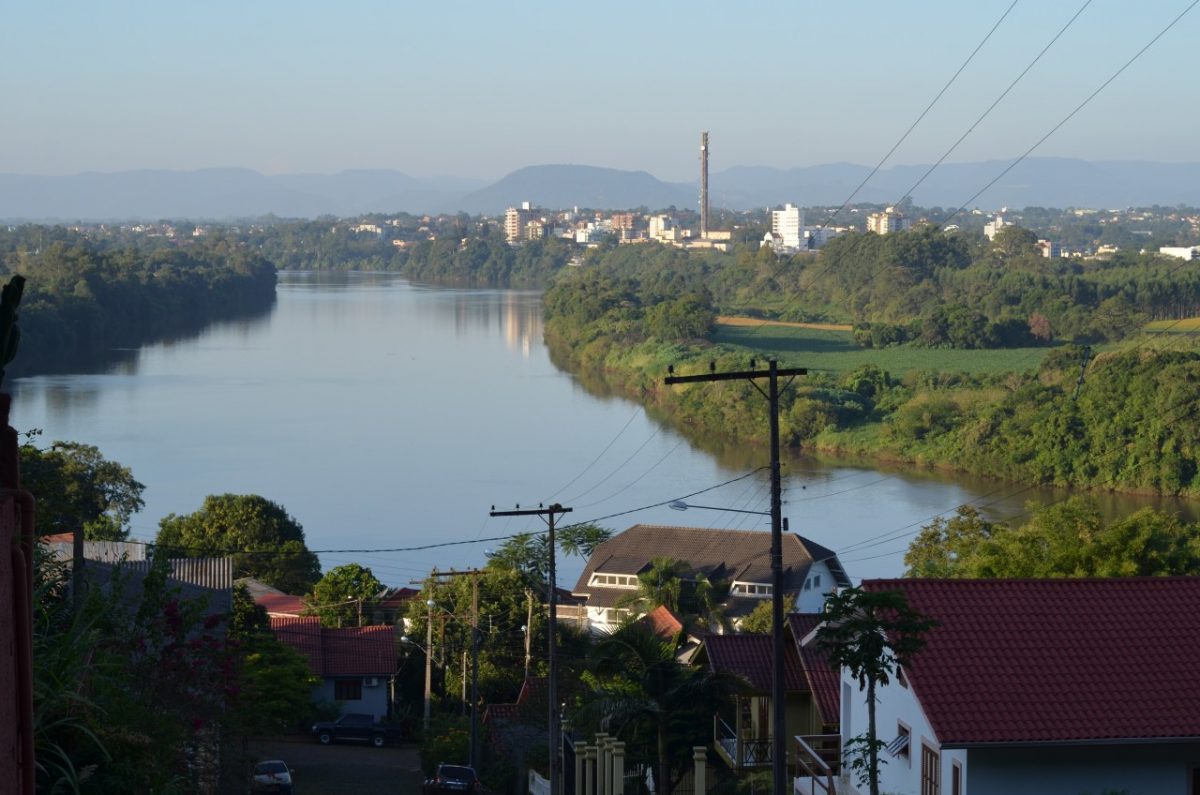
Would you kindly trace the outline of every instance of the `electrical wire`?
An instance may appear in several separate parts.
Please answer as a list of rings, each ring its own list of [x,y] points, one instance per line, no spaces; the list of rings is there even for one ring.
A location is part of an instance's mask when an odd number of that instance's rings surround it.
[[[939,166],[946,160],[957,148],[988,116],[997,105],[1003,100],[1076,20],[1090,4],[1093,0],[1086,0],[1067,22],[1051,39],[1026,67],[975,121],[924,173],[909,189],[902,194],[901,199],[912,194],[932,173]]]
[[[891,157],[932,109],[971,62],[1017,4],[1018,0],[1014,0],[985,35],[942,88],[889,150],[878,162],[835,211],[828,216],[817,228],[823,229],[841,213],[868,182]]]
[[[981,195],[1027,157],[1098,95],[1198,4],[1200,0],[1193,0],[1174,19],[1086,98],[1020,156],[943,221],[944,224],[954,218]]]

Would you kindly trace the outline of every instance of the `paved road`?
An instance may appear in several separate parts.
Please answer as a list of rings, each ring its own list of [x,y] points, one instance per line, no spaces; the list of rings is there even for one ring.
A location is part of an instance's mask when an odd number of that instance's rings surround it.
[[[249,752],[259,759],[281,759],[296,770],[294,778],[296,795],[420,795],[423,776],[420,771],[417,750],[415,745],[391,746],[379,749],[364,745],[346,743],[323,746],[308,738],[281,738],[250,741]]]

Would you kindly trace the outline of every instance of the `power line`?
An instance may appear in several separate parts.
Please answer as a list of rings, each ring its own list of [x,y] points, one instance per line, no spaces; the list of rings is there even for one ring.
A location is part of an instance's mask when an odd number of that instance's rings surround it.
[[[976,120],[946,151],[901,197],[908,196],[927,179],[930,174],[949,156],[1012,90],[1065,32],[1091,3],[1093,0],[1086,0],[1075,13],[1025,68]]]
[[[857,194],[890,158],[941,98],[970,63],[1017,4],[1018,0],[1014,0],[1004,12],[966,59],[910,126],[867,175],[850,194],[843,203],[820,224],[818,228],[824,228],[845,209]]]
[[[576,482],[582,477],[607,453],[633,422],[644,410],[639,406],[617,433],[601,451],[581,472],[564,485],[555,491],[548,499],[552,500]]]
[[[1035,143],[994,178],[943,221],[944,224],[954,218],[981,195],[1027,157],[1075,115],[1121,74],[1198,4],[1200,0],[1194,0],[1111,76]]]

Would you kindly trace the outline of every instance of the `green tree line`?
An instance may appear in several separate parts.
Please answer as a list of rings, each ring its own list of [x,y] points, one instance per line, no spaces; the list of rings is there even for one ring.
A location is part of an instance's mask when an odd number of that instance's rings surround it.
[[[41,248],[29,248],[14,232],[0,242],[0,263],[6,273],[19,273],[28,279],[19,313],[22,336],[19,370],[25,372],[50,370],[71,363],[110,356],[115,348],[133,348],[153,341],[198,331],[212,321],[248,315],[271,307],[275,297],[276,270],[266,259],[248,250],[217,243],[151,251],[134,248],[107,249],[77,237],[72,240],[57,240]]]

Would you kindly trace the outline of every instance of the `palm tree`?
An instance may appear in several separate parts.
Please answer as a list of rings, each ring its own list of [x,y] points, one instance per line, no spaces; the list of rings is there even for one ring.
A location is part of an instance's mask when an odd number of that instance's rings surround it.
[[[636,605],[640,612],[646,613],[661,605],[666,607],[676,614],[680,613],[684,582],[683,577],[687,570],[687,565],[681,561],[663,557],[651,559],[649,567],[638,575],[638,588],[637,592],[622,600],[623,604]]]
[[[593,692],[576,719],[627,739],[639,731],[651,731],[654,737],[654,773],[657,792],[666,795],[672,787],[671,769],[686,770],[690,747],[706,742],[711,718],[733,691],[733,682],[703,669],[682,665],[676,661],[676,643],[659,637],[646,623],[626,623],[599,641],[593,650],[591,667]]]

